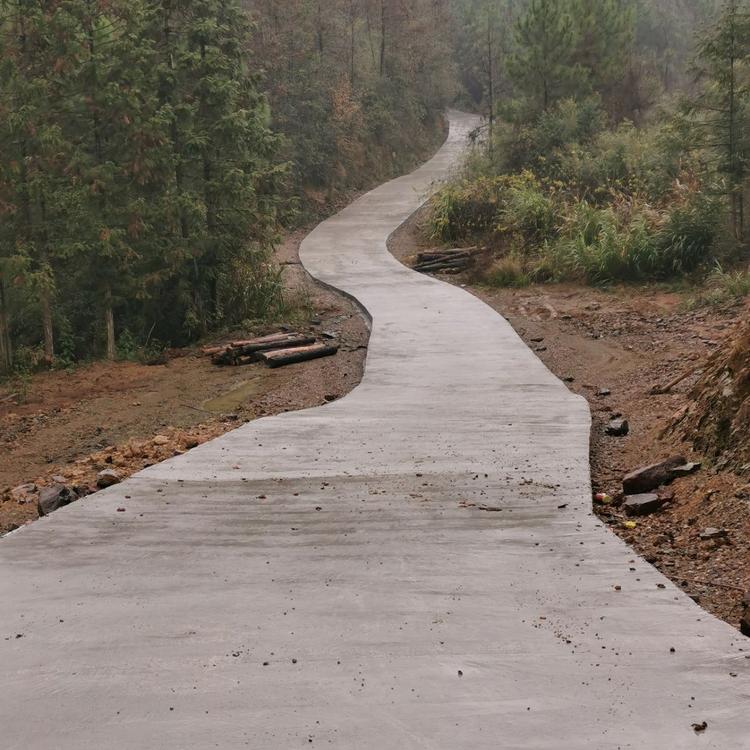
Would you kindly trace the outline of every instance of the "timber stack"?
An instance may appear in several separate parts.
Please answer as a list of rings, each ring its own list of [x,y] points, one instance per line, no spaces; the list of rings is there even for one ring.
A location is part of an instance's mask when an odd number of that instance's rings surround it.
[[[203,354],[211,357],[214,364],[222,366],[239,366],[262,362],[273,368],[333,355],[338,352],[338,344],[331,342],[317,342],[314,336],[308,334],[291,332],[282,332],[261,337],[233,342],[227,345],[204,348]]]
[[[426,251],[418,253],[414,270],[421,273],[428,273],[457,274],[467,270],[472,264],[477,255],[484,251],[474,247],[459,249],[439,249]]]

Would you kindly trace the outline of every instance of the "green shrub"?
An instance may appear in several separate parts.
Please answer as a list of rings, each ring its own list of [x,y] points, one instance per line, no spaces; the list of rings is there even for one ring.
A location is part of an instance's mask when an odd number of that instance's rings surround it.
[[[446,242],[454,242],[485,234],[495,229],[498,210],[503,195],[507,187],[508,177],[483,177],[472,180],[466,179],[446,186],[432,199],[430,224],[432,238]]]
[[[511,182],[498,213],[500,222],[499,230],[517,233],[526,241],[543,242],[552,237],[557,228],[556,212],[553,199],[543,191],[538,181],[529,173],[524,173]]]
[[[527,286],[532,282],[525,270],[522,260],[514,256],[507,256],[495,262],[492,266],[483,276],[482,281],[489,286],[503,288],[521,288]]]

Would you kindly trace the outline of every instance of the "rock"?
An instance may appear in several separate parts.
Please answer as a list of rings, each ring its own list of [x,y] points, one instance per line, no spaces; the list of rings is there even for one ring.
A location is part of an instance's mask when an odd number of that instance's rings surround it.
[[[572,376],[566,376],[562,378],[563,382],[567,383],[571,383],[575,382],[575,378]]]
[[[67,480],[64,476],[60,475],[53,475],[51,478],[53,482],[57,483],[58,484],[65,484]]]
[[[115,471],[111,469],[107,469],[98,473],[96,482],[98,487],[102,489],[112,486],[121,482],[122,481],[120,475]]]
[[[649,492],[672,481],[674,477],[672,470],[679,466],[684,466],[688,461],[682,456],[674,456],[666,460],[637,469],[625,476],[623,480],[623,490],[626,495],[635,495]]]
[[[701,462],[690,462],[680,466],[676,467],[671,470],[673,477],[676,478],[688,476],[698,471],[702,466]]]
[[[640,494],[630,496],[624,503],[623,507],[627,515],[632,516],[647,515],[655,512],[659,510],[663,504],[663,500],[657,495],[652,493]]]
[[[41,490],[37,503],[37,509],[40,516],[45,516],[69,504],[78,499],[78,496],[72,488],[62,484],[57,484]]]
[[[328,331],[324,331],[321,333],[321,337],[328,340],[334,340],[337,338],[335,333]]]
[[[622,437],[629,434],[629,422],[625,419],[612,419],[605,428],[605,433],[610,436],[617,437]]]
[[[20,485],[10,490],[11,499],[18,501],[27,500],[32,493],[36,492],[37,488],[34,483],[25,483],[27,484]]]
[[[169,438],[163,435],[156,435],[152,441],[155,445],[160,446],[165,445],[169,443]]]
[[[606,397],[611,395],[611,390],[608,388],[601,388],[597,390],[596,395],[600,397]]]
[[[728,532],[724,529],[709,527],[700,532],[699,537],[702,540],[709,540],[726,539],[728,536]]]

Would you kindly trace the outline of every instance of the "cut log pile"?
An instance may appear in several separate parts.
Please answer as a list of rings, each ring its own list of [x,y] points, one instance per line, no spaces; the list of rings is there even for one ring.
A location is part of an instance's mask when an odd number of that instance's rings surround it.
[[[261,362],[272,368],[282,367],[286,365],[315,359],[336,354],[339,347],[335,342],[317,342],[314,336],[302,333],[282,332],[252,339],[232,342],[228,345],[204,348],[204,355],[211,356],[214,364],[222,366],[238,366]]]
[[[461,249],[433,250],[418,253],[414,270],[423,273],[433,273],[458,274],[468,269],[474,258],[483,251],[475,247]]]

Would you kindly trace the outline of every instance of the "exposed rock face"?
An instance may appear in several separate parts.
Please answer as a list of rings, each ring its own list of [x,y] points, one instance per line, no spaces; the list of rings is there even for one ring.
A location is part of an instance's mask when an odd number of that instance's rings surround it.
[[[702,376],[690,395],[692,402],[674,421],[671,428],[674,433],[690,441],[696,450],[711,458],[719,468],[729,468],[746,475],[750,474],[750,364],[750,324],[745,324],[737,336],[732,346],[722,347],[709,361]]]

